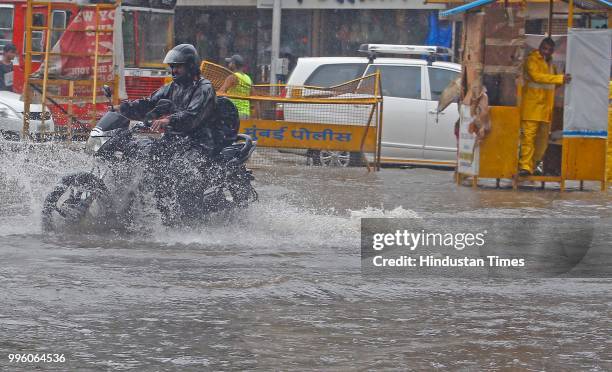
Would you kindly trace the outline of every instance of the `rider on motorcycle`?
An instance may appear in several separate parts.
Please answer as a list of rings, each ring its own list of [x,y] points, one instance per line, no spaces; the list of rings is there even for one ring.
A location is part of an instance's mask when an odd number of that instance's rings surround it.
[[[150,97],[129,102],[122,103],[119,107],[121,113],[131,119],[136,120],[143,120],[146,114],[153,110],[161,99],[166,99],[172,101],[174,105],[174,111],[170,113],[159,113],[167,116],[155,119],[150,127],[154,131],[164,128],[166,133],[162,142],[166,142],[178,139],[184,140],[189,139],[192,144],[198,144],[205,147],[209,153],[219,148],[220,135],[213,124],[215,116],[216,98],[215,91],[210,82],[200,76],[200,58],[194,46],[190,44],[181,44],[176,46],[167,53],[163,62],[170,66],[173,81],[154,92]]]
[[[130,223],[136,195],[153,191],[157,208],[161,214],[162,223],[172,226],[188,224],[211,213],[244,206],[257,199],[257,194],[251,183],[254,178],[245,164],[255,149],[257,143],[248,136],[238,134],[239,122],[238,112],[229,99],[217,97],[210,82],[200,77],[200,59],[193,45],[180,44],[167,53],[164,62],[170,65],[173,82],[162,87],[147,98],[124,103],[103,115],[90,135],[88,146],[111,171],[100,172],[98,165],[90,172],[80,172],[63,177],[60,184],[46,197],[42,214],[44,229],[53,228],[56,218],[65,223],[80,223],[92,215],[103,218],[118,218],[118,222]],[[137,135],[149,123],[153,130],[166,129],[160,140]],[[129,128],[129,120],[125,117],[146,122]],[[109,189],[102,178],[106,176],[113,178]],[[110,88],[105,87],[105,94],[110,97]]]
[[[151,124],[151,130],[156,131],[163,128],[165,132],[162,138],[150,145],[148,166],[154,177],[153,181],[158,207],[165,214],[164,224],[174,224],[173,218],[179,217],[180,213],[172,212],[173,200],[178,196],[191,194],[190,188],[199,182],[185,182],[184,165],[205,164],[204,167],[210,169],[211,161],[223,146],[223,133],[215,126],[216,112],[216,93],[210,82],[200,76],[200,59],[194,46],[189,44],[181,44],[176,46],[167,53],[163,62],[170,66],[173,81],[157,90],[147,98],[122,103],[119,108],[121,114],[133,120],[154,119]],[[163,99],[172,101],[174,107],[168,108],[167,112],[157,104]]]

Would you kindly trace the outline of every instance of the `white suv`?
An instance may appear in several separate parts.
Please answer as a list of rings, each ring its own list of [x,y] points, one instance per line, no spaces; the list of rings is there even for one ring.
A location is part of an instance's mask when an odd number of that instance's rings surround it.
[[[379,71],[381,75],[383,96],[383,121],[381,159],[382,163],[456,166],[456,139],[454,135],[454,125],[459,117],[456,102],[437,114],[438,100],[443,90],[460,75],[462,65],[446,62],[435,62],[429,63],[423,59],[350,57],[309,57],[299,59],[295,68],[287,82],[287,86],[311,86],[330,87]],[[331,158],[341,165],[348,165],[349,154],[309,151],[309,156],[316,155],[324,159],[315,159],[315,163],[325,163],[327,158]],[[426,52],[435,47],[389,46],[390,52],[394,54],[420,54],[416,49],[421,48]],[[290,121],[299,121],[298,112],[294,112],[285,105],[283,118]],[[364,47],[379,54],[384,53],[384,45],[369,44]],[[410,48],[404,53],[401,47]],[[337,162],[344,157],[346,161]]]

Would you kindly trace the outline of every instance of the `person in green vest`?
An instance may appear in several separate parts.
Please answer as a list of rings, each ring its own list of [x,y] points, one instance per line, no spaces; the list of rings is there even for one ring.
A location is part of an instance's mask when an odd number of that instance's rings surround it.
[[[232,75],[228,76],[219,90],[219,93],[224,93],[231,96],[249,96],[251,92],[252,80],[244,71],[244,60],[241,55],[236,54],[226,59],[229,68],[233,73]],[[235,105],[239,113],[240,119],[247,119],[250,115],[250,104],[249,100],[230,98]]]

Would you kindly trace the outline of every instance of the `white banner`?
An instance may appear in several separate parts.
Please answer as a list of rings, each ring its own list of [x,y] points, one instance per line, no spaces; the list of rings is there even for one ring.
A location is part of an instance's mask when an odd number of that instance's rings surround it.
[[[470,125],[474,119],[470,113],[470,106],[461,104],[461,116],[459,132],[458,159],[458,173],[468,175],[477,176],[479,172],[479,147],[477,144],[477,137],[475,133],[470,133]]]
[[[609,94],[609,85],[611,68],[612,40],[612,30],[604,29],[570,29],[568,35],[568,42],[566,64],[566,72],[572,75],[571,83],[566,85],[565,90],[564,113],[564,136],[583,137],[607,137]]]

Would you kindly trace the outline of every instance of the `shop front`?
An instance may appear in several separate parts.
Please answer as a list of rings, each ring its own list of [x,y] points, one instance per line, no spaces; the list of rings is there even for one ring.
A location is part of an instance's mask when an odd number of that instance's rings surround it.
[[[432,18],[437,19],[437,10],[445,7],[439,4],[428,4],[415,0],[367,0],[363,1],[311,0],[283,0],[280,21],[280,41],[279,56],[281,60],[280,81],[288,76],[298,57],[315,56],[356,56],[359,45],[366,43],[408,44],[427,44]],[[272,55],[271,51],[273,23],[272,0],[199,1],[195,0],[179,0],[176,9],[175,36],[177,43],[193,43],[204,58],[214,63],[224,64],[223,58],[239,52],[245,59],[248,72],[256,82],[269,82],[269,71]]]

